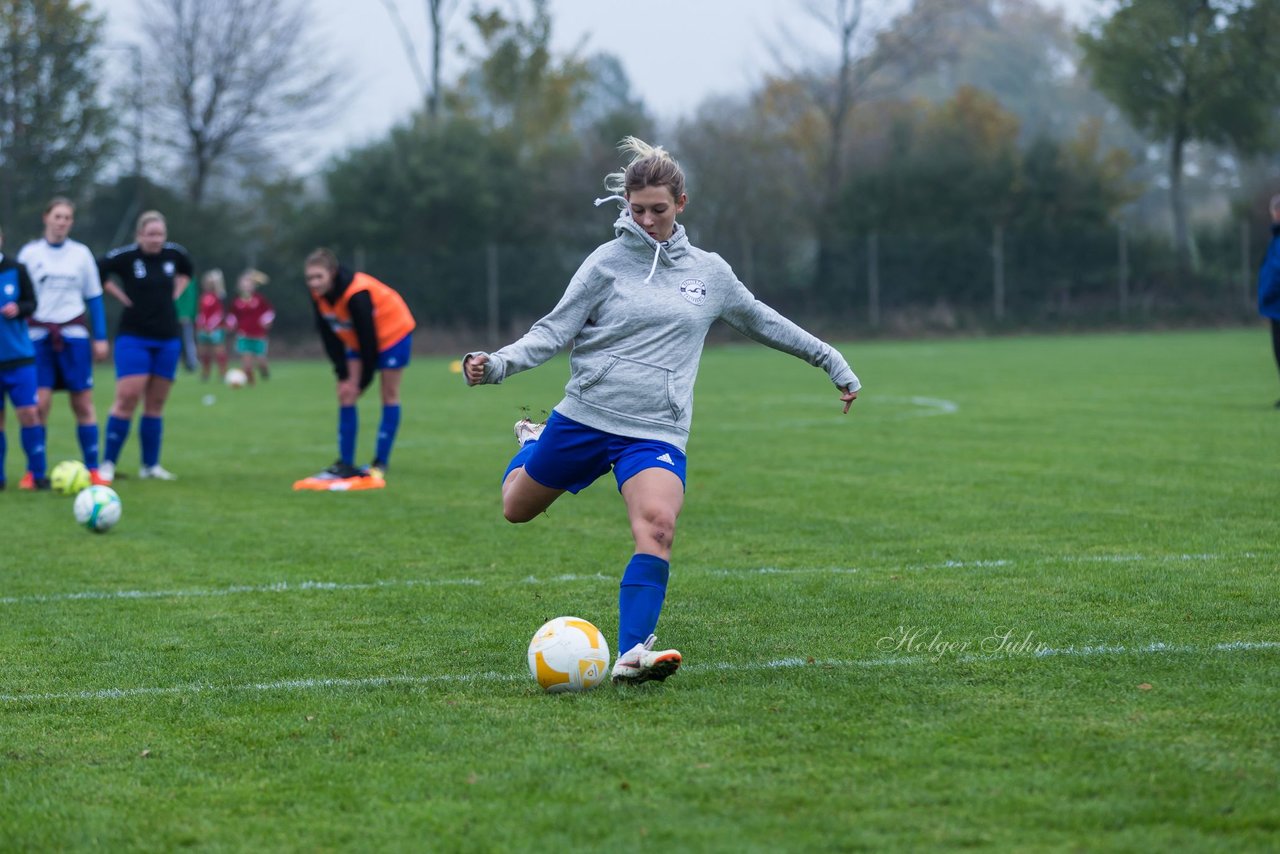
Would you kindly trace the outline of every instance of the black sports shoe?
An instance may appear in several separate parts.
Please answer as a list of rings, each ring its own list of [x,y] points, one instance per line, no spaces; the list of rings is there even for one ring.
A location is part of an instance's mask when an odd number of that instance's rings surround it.
[[[340,460],[315,476],[321,479],[345,479],[366,476],[367,472],[364,470],[343,462]]]

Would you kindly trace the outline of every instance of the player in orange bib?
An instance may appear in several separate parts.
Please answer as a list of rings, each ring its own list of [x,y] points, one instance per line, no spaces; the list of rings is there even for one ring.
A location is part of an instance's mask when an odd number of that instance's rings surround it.
[[[312,252],[304,262],[305,278],[313,300],[318,330],[337,377],[339,459],[322,473],[297,483],[294,488],[336,490],[377,488],[384,485],[387,466],[401,416],[399,392],[402,374],[410,359],[412,332],[417,324],[399,292],[370,275],[342,268],[333,252],[323,247]],[[354,465],[358,426],[357,400],[372,381],[375,373],[381,373],[382,413],[373,463],[365,469]]]

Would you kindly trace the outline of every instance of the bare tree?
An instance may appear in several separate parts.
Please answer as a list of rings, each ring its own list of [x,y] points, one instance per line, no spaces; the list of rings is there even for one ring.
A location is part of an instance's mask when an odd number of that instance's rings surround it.
[[[149,37],[148,74],[160,83],[155,106],[158,142],[178,154],[186,174],[186,194],[198,206],[204,199],[211,178],[225,162],[248,155],[260,156],[321,121],[339,78],[323,59],[328,55],[313,33],[313,14],[301,0],[141,0],[141,11]]]
[[[932,65],[947,48],[945,41],[936,37],[948,16],[977,14],[986,6],[986,0],[911,0],[905,3],[869,4],[877,13],[870,17],[865,0],[806,0],[804,7],[809,17],[835,38],[836,61],[813,68],[811,47],[804,47],[785,26],[781,29],[783,43],[773,49],[789,75],[804,81],[804,88],[822,120],[825,135],[812,159],[818,169],[815,180],[818,248],[816,279],[820,284],[834,274],[834,235],[830,233],[833,214],[844,185],[852,114],[859,104],[872,97],[882,95]],[[788,68],[787,54],[804,57],[802,69]],[[895,19],[888,9],[906,7]]]
[[[425,0],[430,43],[430,75],[423,67],[412,34],[399,10],[396,0],[381,0],[398,33],[403,48],[425,102],[428,116],[433,119],[438,117],[441,101],[441,55],[446,36],[446,29],[449,19],[458,6],[458,0]]]

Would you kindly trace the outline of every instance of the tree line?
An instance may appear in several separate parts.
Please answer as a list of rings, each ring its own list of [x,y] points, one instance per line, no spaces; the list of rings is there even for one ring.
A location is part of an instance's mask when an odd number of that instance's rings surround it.
[[[318,244],[400,288],[425,328],[504,339],[552,306],[583,256],[610,236],[614,210],[595,207],[605,174],[619,167],[615,143],[630,133],[669,147],[690,175],[690,204],[682,219],[695,243],[724,256],[758,297],[832,335],[844,331],[1078,324],[1248,316],[1249,267],[1266,242],[1265,199],[1280,189],[1280,158],[1266,148],[1280,118],[1280,75],[1266,49],[1280,31],[1280,3],[1221,0],[1127,0],[1080,31],[1031,0],[914,0],[892,16],[857,0],[810,0],[804,7],[830,39],[801,53],[778,38],[779,70],[748,93],[709,101],[671,127],[657,122],[613,55],[554,52],[546,0],[461,11],[455,1],[431,0],[428,33],[411,33],[392,0],[382,0],[409,51],[421,40],[432,45],[430,71],[417,65],[423,105],[379,138],[334,156],[311,174],[297,174],[289,154],[303,136],[324,133],[350,97],[297,0],[143,0],[146,40],[126,49],[106,42],[104,21],[75,0],[0,0],[0,212],[8,246],[38,233],[40,208],[55,193],[78,200],[76,237],[98,251],[131,239],[133,218],[143,209],[160,208],[201,269],[255,266],[271,274],[280,335],[306,339],[312,316],[300,275],[301,259]],[[448,44],[466,45],[462,73],[443,81],[437,55]],[[132,82],[102,91],[103,67],[130,68]]]

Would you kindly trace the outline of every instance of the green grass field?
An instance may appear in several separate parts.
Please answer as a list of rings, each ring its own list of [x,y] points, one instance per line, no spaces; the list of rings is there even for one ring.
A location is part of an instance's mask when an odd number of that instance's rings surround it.
[[[821,372],[755,344],[708,350],[699,384],[686,499],[659,640],[684,651],[686,666],[668,683],[547,697],[527,676],[525,645],[543,620],[566,613],[590,618],[615,641],[617,581],[631,550],[624,510],[609,479],[521,527],[502,521],[497,487],[522,405],[537,412],[558,400],[568,371],[564,358],[496,387],[467,389],[441,358],[418,358],[406,374],[405,416],[387,490],[355,494],[292,493],[291,482],[332,462],[336,427],[330,375],[322,363],[281,362],[268,386],[234,392],[181,377],[168,411],[164,462],[179,482],[118,481],[125,518],[104,537],[75,528],[69,498],[13,490],[24,463],[10,410],[9,488],[0,499],[0,850],[508,850],[807,851],[981,847],[1005,850],[1274,850],[1280,830],[1280,594],[1276,510],[1280,391],[1262,330],[854,344],[843,347],[866,386],[849,417]],[[51,460],[77,456],[70,414],[58,398],[50,438]],[[370,457],[378,406],[362,406],[361,458]],[[136,425],[120,469],[137,472]],[[113,384],[104,374],[97,402],[104,413]]]

